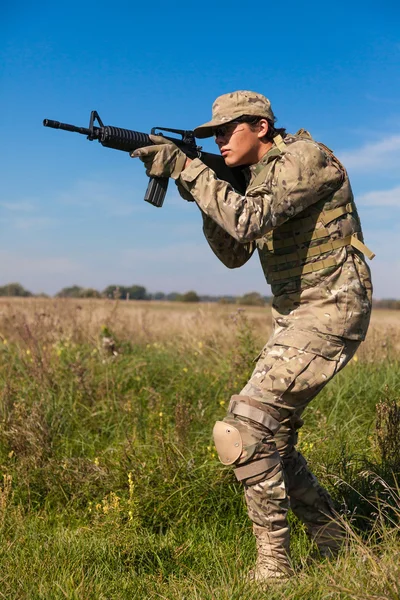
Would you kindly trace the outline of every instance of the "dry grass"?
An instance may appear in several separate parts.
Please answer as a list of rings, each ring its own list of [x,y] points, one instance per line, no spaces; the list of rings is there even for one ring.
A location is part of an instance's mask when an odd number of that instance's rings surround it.
[[[33,299],[9,299],[0,301],[0,336],[8,340],[26,340],[32,336],[44,343],[50,343],[63,339],[71,339],[77,342],[96,341],[102,329],[106,328],[111,330],[116,338],[139,343],[170,342],[188,345],[196,344],[200,341],[211,346],[226,346],[234,342],[237,318],[245,308],[234,305],[206,304],[189,304],[173,302],[120,301],[89,299],[80,300],[68,299]],[[271,329],[269,308],[246,308],[245,313],[253,329],[258,332],[261,344],[268,336]]]
[[[215,348],[226,348],[235,343],[237,319],[243,311],[261,348],[271,332],[270,307],[239,307],[235,305],[211,304],[190,304],[171,302],[120,301],[89,299],[80,300],[31,298],[27,299],[4,299],[0,301],[0,337],[8,341],[24,341],[29,345],[32,340],[44,344],[65,340],[96,343],[103,328],[108,327],[117,339],[142,343],[169,342],[190,347],[200,342]],[[372,362],[400,356],[400,311],[377,310],[373,313],[370,329],[366,341],[360,348],[357,356],[360,361]]]

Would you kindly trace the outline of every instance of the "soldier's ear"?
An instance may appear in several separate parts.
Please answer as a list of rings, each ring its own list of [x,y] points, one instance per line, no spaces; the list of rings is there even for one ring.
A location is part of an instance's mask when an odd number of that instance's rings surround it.
[[[260,138],[260,139],[267,135],[268,129],[269,129],[269,125],[267,119],[261,118],[258,124],[259,126],[259,130],[257,134],[258,138]]]

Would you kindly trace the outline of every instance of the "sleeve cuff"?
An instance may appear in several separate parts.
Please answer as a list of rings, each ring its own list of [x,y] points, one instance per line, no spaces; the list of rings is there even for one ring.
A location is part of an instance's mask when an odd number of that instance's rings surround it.
[[[195,180],[201,172],[208,168],[200,159],[196,158],[190,163],[188,167],[181,172],[180,177],[181,180],[189,183]]]

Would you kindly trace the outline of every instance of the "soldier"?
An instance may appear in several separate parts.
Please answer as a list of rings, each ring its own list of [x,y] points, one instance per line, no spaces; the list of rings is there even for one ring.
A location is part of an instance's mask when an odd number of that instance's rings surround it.
[[[275,119],[269,100],[260,94],[248,91],[237,91],[220,96],[213,104],[212,120],[194,129],[197,138],[214,137],[226,164],[231,167],[242,166],[247,185],[245,194],[238,193],[198,159],[189,160],[175,145],[161,137],[151,137],[155,145],[134,152],[145,164],[149,176],[169,176],[176,180],[181,195],[188,200],[194,200],[202,211],[205,237],[217,257],[229,268],[237,268],[246,263],[257,248],[262,268],[274,295],[272,307],[273,333],[262,351],[250,380],[238,395],[232,396],[226,417],[215,424],[213,435],[219,458],[224,465],[235,465],[235,476],[243,483],[248,512],[256,539],[258,555],[252,577],[258,581],[285,579],[292,574],[289,553],[288,507],[303,523],[323,556],[335,553],[341,545],[343,534],[335,515],[331,498],[311,472],[304,457],[296,450],[297,432],[303,423],[301,416],[310,401],[352,357],[366,334],[370,316],[372,288],[369,269],[363,257],[374,257],[364,244],[360,223],[346,170],[328,147],[316,141],[303,129],[293,135],[275,127]]]

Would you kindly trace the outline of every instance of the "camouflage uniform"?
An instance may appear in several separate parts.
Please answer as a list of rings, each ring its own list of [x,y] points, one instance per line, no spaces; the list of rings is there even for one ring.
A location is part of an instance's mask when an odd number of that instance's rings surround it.
[[[370,273],[362,255],[370,253],[363,243],[361,227],[347,173],[339,161],[327,147],[314,141],[306,131],[302,130],[295,135],[277,136],[271,148],[258,163],[245,169],[247,187],[244,195],[239,194],[198,159],[193,160],[176,181],[183,197],[194,199],[202,211],[205,237],[217,257],[229,268],[241,267],[257,249],[263,270],[274,296],[272,309],[273,333],[260,355],[252,376],[240,394],[232,397],[227,416],[215,425],[214,437],[221,462],[235,465],[236,477],[244,483],[245,496],[258,547],[258,558],[254,576],[259,579],[285,577],[290,573],[288,507],[304,522],[309,533],[323,552],[337,550],[341,540],[340,528],[335,521],[331,498],[311,473],[304,458],[295,448],[302,412],[310,401],[351,358],[365,336],[369,323],[372,290]],[[243,113],[273,118],[268,99],[251,92],[237,92],[220,97],[213,105],[213,121],[195,130],[197,137],[207,137],[218,123],[228,122]]]

